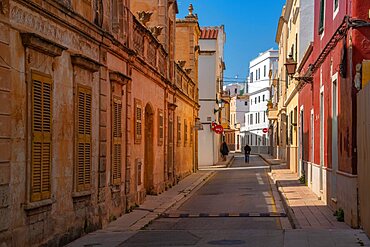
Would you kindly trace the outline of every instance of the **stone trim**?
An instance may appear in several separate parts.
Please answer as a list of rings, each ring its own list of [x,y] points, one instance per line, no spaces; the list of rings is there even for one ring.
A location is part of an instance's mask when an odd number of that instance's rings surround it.
[[[109,73],[109,79],[111,82],[115,82],[119,83],[123,85],[128,84],[126,83],[132,79],[128,76],[120,72],[116,71],[112,71],[110,72]]]
[[[78,66],[82,68],[86,69],[92,72],[97,72],[99,69],[101,65],[101,64],[97,62],[92,59],[80,54],[74,54],[76,55],[71,55],[71,61],[73,65]]]
[[[339,170],[335,172],[339,175],[340,175],[350,178],[357,178],[358,176],[359,175],[352,174],[345,172],[339,171]]]
[[[72,192],[72,198],[76,198],[90,196],[92,195],[92,193],[89,189],[88,191]]]
[[[55,201],[51,199],[48,199],[44,200],[35,202],[31,202],[23,205],[24,210],[29,211],[41,208],[42,207],[47,207],[52,205]]]
[[[66,47],[65,47],[52,41],[42,37],[34,33],[21,33],[22,42],[24,46],[40,52],[43,53],[52,57],[61,56],[62,52],[68,48]]]

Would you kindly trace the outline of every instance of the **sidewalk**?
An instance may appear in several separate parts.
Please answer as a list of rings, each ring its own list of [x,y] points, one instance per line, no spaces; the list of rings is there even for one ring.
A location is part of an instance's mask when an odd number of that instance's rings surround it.
[[[195,191],[211,177],[214,173],[214,171],[199,171],[192,174],[182,180],[172,188],[157,196],[147,195],[144,203],[130,213],[123,215],[116,220],[110,223],[104,228],[86,235],[67,245],[68,247],[91,246],[117,246],[137,232],[134,231],[139,230],[148,224],[171,207],[181,200],[186,198],[191,193]],[[230,162],[223,164],[226,165],[230,164],[231,160],[227,160]]]
[[[225,161],[221,161],[217,162],[214,166],[221,167],[229,167],[232,163],[235,158],[235,153],[230,153],[230,154],[226,156],[226,160]]]
[[[285,163],[279,164],[279,161],[268,155],[260,155],[265,161],[271,165],[271,171],[269,174],[271,178],[279,190],[282,200],[285,205],[288,216],[294,228],[299,229],[352,229],[343,222],[338,222],[333,214],[332,210],[321,200],[306,186],[298,181],[298,175],[289,170]]]
[[[235,158],[235,154],[229,154],[226,158],[226,160],[224,161],[220,161],[213,165],[205,166],[200,166],[197,168],[201,171],[210,171],[219,168],[226,168],[230,167]]]
[[[276,159],[273,157],[267,154],[259,154],[260,157],[264,160],[271,165],[278,165],[285,164],[285,161],[280,159]]]

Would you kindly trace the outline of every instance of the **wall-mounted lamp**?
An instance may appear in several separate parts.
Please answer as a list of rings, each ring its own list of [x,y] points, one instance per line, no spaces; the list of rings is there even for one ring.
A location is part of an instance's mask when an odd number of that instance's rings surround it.
[[[313,78],[312,76],[294,77],[295,72],[296,74],[297,63],[293,58],[292,54],[290,54],[286,61],[285,65],[287,72],[287,73],[291,79],[294,79],[298,81],[304,81],[308,83],[312,83],[313,82]]]
[[[200,118],[196,118],[195,123],[194,129],[197,130],[203,130],[203,126],[201,122],[200,123]]]
[[[215,114],[223,109],[221,108],[224,108],[225,102],[225,101],[221,99],[220,100],[216,100],[216,104],[217,103],[219,108],[218,109],[214,109],[214,114]]]

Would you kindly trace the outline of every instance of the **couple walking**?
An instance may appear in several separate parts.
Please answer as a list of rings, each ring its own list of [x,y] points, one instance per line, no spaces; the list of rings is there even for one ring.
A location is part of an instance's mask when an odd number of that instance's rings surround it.
[[[245,163],[249,163],[249,158],[251,150],[251,148],[247,143],[244,147],[245,161]]]

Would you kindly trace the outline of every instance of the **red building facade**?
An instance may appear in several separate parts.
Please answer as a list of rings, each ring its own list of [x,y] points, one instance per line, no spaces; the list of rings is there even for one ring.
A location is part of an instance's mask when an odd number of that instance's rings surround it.
[[[300,158],[305,165],[305,173],[308,185],[313,191],[335,210],[343,209],[345,221],[353,227],[359,226],[359,218],[357,184],[356,122],[356,97],[360,86],[355,84],[356,65],[370,58],[370,37],[369,16],[370,2],[358,0],[315,0],[314,40],[312,53],[307,63],[307,69],[302,70],[301,75],[312,76],[313,82],[305,85],[300,92],[299,97],[300,115],[300,126],[302,130],[301,141],[303,148]]]

